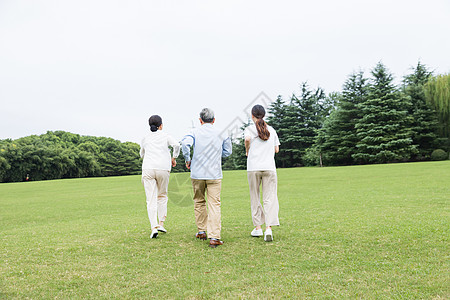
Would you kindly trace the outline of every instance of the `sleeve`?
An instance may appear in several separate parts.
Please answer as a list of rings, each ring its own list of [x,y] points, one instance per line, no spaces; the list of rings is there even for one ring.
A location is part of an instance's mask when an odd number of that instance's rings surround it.
[[[144,138],[141,142],[141,143],[140,147],[141,145],[140,152],[140,157],[143,158],[145,154],[145,150],[143,146],[144,142],[145,139]]]
[[[228,137],[223,141],[222,148],[222,157],[227,157],[231,155],[232,153],[232,145],[230,137]]]
[[[193,134],[189,134],[185,136],[184,136],[182,140],[181,141],[181,149],[186,162],[188,162],[191,160],[190,155],[190,150],[193,144],[195,139]]]
[[[180,150],[180,146],[179,142],[176,141],[173,137],[169,135],[168,138],[168,145],[172,147],[173,147],[173,151],[172,156],[173,158],[177,158],[179,156]]]
[[[273,130],[274,136],[274,146],[279,146],[280,144],[278,136],[275,130]]]
[[[252,137],[252,135],[249,129],[249,127],[246,127],[244,130],[244,138],[248,137]]]

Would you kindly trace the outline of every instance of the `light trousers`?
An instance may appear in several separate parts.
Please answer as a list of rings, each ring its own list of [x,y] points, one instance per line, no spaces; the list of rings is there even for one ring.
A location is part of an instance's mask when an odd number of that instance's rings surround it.
[[[159,222],[165,221],[167,214],[167,205],[168,199],[167,195],[170,172],[165,170],[145,169],[142,172],[142,182],[144,186],[146,196],[147,208],[148,215],[151,226],[151,228],[155,228],[159,225],[158,220],[159,218]]]
[[[194,207],[196,223],[198,231],[206,231],[208,238],[220,239],[221,229],[221,209],[220,205],[221,179],[215,180],[205,180],[191,179],[192,181],[194,196]],[[207,195],[205,199],[205,191]]]
[[[277,194],[277,176],[276,171],[248,171],[248,178],[250,195],[252,220],[255,227],[265,224],[268,226],[275,226],[279,225],[279,217],[278,219],[279,206]],[[261,206],[260,195],[260,187],[262,184],[262,198],[263,206]]]

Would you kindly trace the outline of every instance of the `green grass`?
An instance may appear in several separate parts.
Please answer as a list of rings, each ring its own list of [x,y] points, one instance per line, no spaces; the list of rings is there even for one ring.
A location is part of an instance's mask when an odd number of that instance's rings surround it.
[[[138,176],[62,180],[20,183],[0,184],[0,298],[284,298],[450,298],[449,246],[450,162],[434,162],[325,168],[278,169],[280,213],[281,226],[274,229],[274,241],[266,244],[262,238],[250,238],[252,228],[246,171],[224,171],[222,194],[222,238],[226,244],[216,249],[209,249],[206,242],[194,240],[196,229],[189,185],[184,174],[171,174],[171,189],[166,226],[169,232],[153,240],[149,239],[150,230],[146,212],[144,191]]]

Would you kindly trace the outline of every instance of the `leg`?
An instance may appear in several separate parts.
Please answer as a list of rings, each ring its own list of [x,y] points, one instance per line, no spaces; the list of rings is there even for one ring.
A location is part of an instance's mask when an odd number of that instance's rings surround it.
[[[205,197],[205,193],[206,181],[202,180],[192,179],[193,190],[194,194],[194,207],[196,223],[199,231],[207,231],[207,225],[208,217]]]
[[[156,172],[158,193],[157,202],[157,212],[159,221],[159,225],[163,226],[163,222],[165,221],[167,214],[167,204],[168,200],[167,193],[169,181],[170,171],[158,170]]]
[[[207,180],[206,182],[208,209],[208,219],[207,228],[208,238],[220,239],[221,231],[221,209],[220,205],[221,179],[217,180]]]
[[[261,176],[261,172],[257,171],[249,171],[248,174],[249,189],[250,193],[251,208],[252,220],[254,225],[259,229],[261,225],[265,223],[265,217],[263,209],[260,202],[260,194]]]
[[[154,170],[143,170],[142,177],[142,182],[144,186],[146,196],[147,208],[148,215],[149,219],[152,229],[157,227],[157,186],[155,177]]]
[[[262,178],[262,185],[263,201],[266,219],[266,227],[277,226],[279,225],[279,220],[278,216],[279,208],[279,204],[277,194],[277,175],[275,171],[264,171]]]

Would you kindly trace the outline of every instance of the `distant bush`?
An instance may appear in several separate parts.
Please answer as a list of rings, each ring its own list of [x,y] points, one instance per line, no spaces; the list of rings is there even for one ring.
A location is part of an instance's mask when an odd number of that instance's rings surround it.
[[[436,161],[440,161],[448,159],[448,155],[444,150],[440,149],[437,149],[433,151],[431,155],[431,160]]]
[[[26,180],[33,181],[66,178],[76,178],[100,176],[115,176],[136,174],[140,173],[142,161],[139,154],[140,145],[133,143],[120,141],[104,137],[82,136],[62,131],[49,131],[45,134],[28,136],[14,140],[10,139],[0,140],[0,182],[18,182]]]

